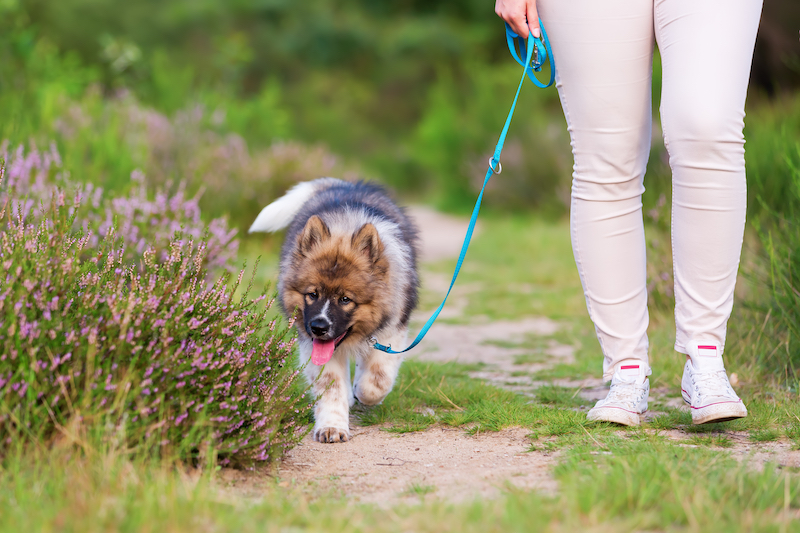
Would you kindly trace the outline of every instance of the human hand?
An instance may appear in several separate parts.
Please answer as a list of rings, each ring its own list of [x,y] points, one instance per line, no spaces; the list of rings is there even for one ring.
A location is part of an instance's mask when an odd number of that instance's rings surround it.
[[[536,38],[540,37],[539,19],[536,7],[536,0],[496,0],[495,9],[496,14],[506,22],[507,22],[513,31],[523,38],[527,38],[530,32]]]

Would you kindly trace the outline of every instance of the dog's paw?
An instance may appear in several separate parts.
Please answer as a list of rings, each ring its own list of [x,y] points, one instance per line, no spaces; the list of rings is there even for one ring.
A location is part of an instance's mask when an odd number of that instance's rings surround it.
[[[385,397],[386,396],[379,391],[371,390],[365,387],[365,388],[360,390],[356,390],[355,396],[358,402],[363,405],[371,407],[373,406],[380,405]],[[368,389],[365,394],[364,389]]]
[[[362,404],[368,406],[372,406],[379,405],[383,401],[390,391],[392,387],[392,382],[385,378],[379,379],[374,375],[366,375],[354,388],[354,394],[357,400]]]
[[[314,430],[314,440],[323,443],[347,442],[351,436],[348,429],[333,427],[321,427]]]

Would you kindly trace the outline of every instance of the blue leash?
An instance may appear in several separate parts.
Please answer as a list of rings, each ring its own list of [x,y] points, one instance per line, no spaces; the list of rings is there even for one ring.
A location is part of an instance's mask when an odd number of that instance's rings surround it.
[[[522,77],[493,155],[489,162],[489,166],[480,192],[477,199],[449,289],[442,302],[433,314],[423,326],[413,343],[404,350],[400,351],[393,351],[390,346],[382,345],[373,336],[371,340],[375,349],[392,354],[399,354],[409,351],[419,344],[440,314],[454,285],[463,263],[472,237],[486,186],[493,174],[500,174],[502,167],[499,160],[506,137],[522,86],[527,75],[538,88],[546,88],[553,84],[555,77],[555,66],[552,55],[551,48],[544,26],[540,19],[540,24],[543,40],[529,35],[527,41],[518,35],[506,24],[506,37],[509,50],[516,61],[524,67]],[[540,82],[533,72],[539,72],[547,59],[550,63],[550,78],[547,84]],[[517,43],[520,51],[526,50],[525,61],[521,59],[517,49]]]

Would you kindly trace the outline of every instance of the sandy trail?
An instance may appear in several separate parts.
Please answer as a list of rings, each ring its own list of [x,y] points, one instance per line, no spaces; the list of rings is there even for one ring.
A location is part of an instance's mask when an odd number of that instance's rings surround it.
[[[353,439],[344,445],[321,444],[308,439],[288,453],[280,469],[280,478],[292,485],[311,490],[320,479],[357,501],[386,505],[427,497],[436,497],[456,501],[495,497],[509,487],[555,492],[556,485],[551,473],[556,456],[540,452],[525,452],[530,446],[527,430],[518,428],[469,437],[462,429],[437,427],[415,433],[393,434],[374,427],[355,428]]]

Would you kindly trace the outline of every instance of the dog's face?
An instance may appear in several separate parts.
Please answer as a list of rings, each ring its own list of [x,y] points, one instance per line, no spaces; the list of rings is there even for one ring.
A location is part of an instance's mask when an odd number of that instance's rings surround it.
[[[329,360],[335,348],[345,343],[361,342],[381,325],[390,312],[382,304],[386,302],[381,293],[387,289],[388,263],[384,255],[384,247],[373,224],[366,224],[352,235],[333,235],[319,216],[312,216],[299,236],[292,259],[293,265],[284,283],[283,306],[288,311],[295,309],[300,311],[302,322],[301,332],[313,340],[312,363],[323,364]]]

